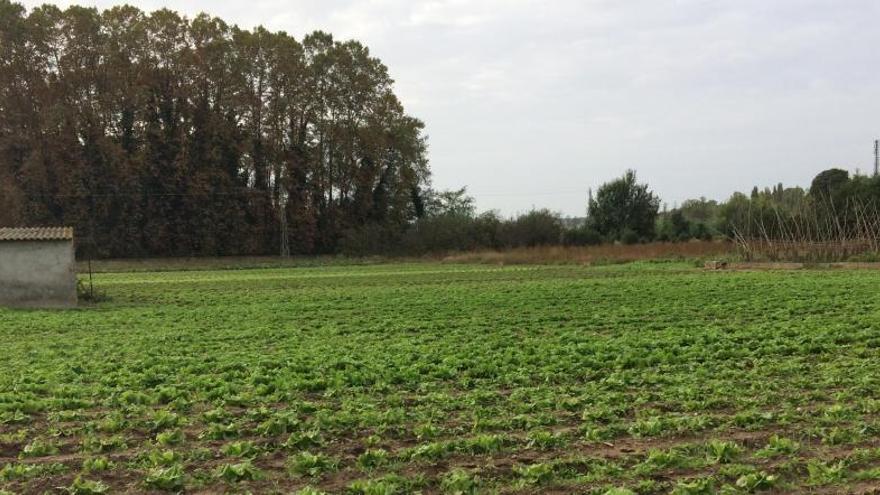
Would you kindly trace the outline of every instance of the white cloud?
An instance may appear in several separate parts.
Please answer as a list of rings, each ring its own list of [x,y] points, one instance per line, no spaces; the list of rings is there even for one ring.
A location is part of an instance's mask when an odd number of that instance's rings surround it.
[[[457,0],[444,0],[442,1],[432,1],[416,4],[410,13],[407,20],[407,24],[413,26],[438,26],[467,27],[476,25],[487,20],[487,17],[474,13],[468,12],[467,5],[467,1]]]

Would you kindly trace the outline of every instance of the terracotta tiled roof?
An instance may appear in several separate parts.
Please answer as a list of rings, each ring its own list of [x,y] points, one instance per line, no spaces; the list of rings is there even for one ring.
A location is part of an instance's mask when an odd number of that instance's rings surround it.
[[[0,241],[26,241],[59,240],[73,240],[73,227],[26,227],[24,228],[0,228]]]

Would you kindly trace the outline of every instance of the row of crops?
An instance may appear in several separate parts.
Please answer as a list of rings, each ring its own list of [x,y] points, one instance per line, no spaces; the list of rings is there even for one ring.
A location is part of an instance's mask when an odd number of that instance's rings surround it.
[[[604,267],[497,267],[424,264],[100,275],[96,283],[110,300],[70,312],[0,310],[0,493],[40,493],[61,490],[76,494],[129,492],[332,493],[675,493],[682,494],[860,490],[880,484],[880,300],[875,296],[880,274],[867,271],[705,272],[677,263],[639,263]]]

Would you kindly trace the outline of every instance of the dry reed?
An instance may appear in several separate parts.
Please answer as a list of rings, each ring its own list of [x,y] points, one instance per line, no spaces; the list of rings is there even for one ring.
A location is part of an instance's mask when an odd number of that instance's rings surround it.
[[[725,256],[733,253],[734,247],[730,242],[716,241],[692,241],[679,243],[660,242],[630,245],[608,244],[593,246],[573,247],[551,246],[527,248],[519,248],[500,251],[488,250],[456,254],[445,257],[442,261],[457,263],[535,264],[590,264],[604,262],[624,262],[642,260],[671,259],[688,259]]]
[[[739,254],[747,261],[782,261],[827,262],[841,261],[880,252],[880,215],[875,205],[851,201],[844,208],[836,208],[832,201],[805,201],[791,211],[783,212],[775,207],[758,215],[750,212],[745,221],[733,226],[733,235]]]

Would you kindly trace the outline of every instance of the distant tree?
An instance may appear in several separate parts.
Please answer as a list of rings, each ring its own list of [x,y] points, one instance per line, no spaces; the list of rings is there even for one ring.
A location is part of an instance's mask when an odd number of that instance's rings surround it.
[[[657,223],[656,236],[658,240],[665,241],[672,241],[676,242],[688,240],[693,236],[691,232],[694,225],[687,218],[681,208],[677,208],[670,211],[665,211],[660,213]]]
[[[687,219],[680,209],[675,209],[670,215],[670,221],[672,228],[673,240],[687,240],[690,236],[691,224]]]
[[[473,217],[476,212],[475,201],[473,197],[467,194],[467,187],[462,187],[461,189],[440,191],[428,190],[424,196],[424,208],[426,216],[436,216],[449,215],[469,217]]]
[[[832,168],[821,172],[813,179],[810,188],[809,193],[812,197],[825,200],[834,199],[843,188],[848,184],[850,180],[848,171],[836,168]]]
[[[712,200],[708,200],[704,197],[700,197],[702,198],[685,200],[679,208],[686,219],[691,222],[698,223],[711,224],[717,219],[719,207],[718,201]]]
[[[421,209],[421,214],[409,227],[402,241],[404,250],[411,253],[457,251],[476,249],[483,247],[491,247],[497,235],[497,228],[494,224],[498,217],[492,212],[477,217],[474,197],[467,194],[467,190],[464,186],[462,189],[438,191],[431,189],[418,192],[419,200],[414,204]]]
[[[759,194],[756,186],[752,192],[751,197],[739,192],[735,192],[728,200],[720,206],[718,226],[722,233],[728,236],[732,236],[736,232],[750,225],[751,203],[758,200]]]
[[[630,241],[636,240],[651,240],[655,234],[655,226],[660,203],[659,198],[652,193],[646,184],[637,184],[636,173],[629,169],[622,177],[602,185],[598,190],[589,206],[590,215],[589,220],[590,225],[601,235],[606,239]]]

